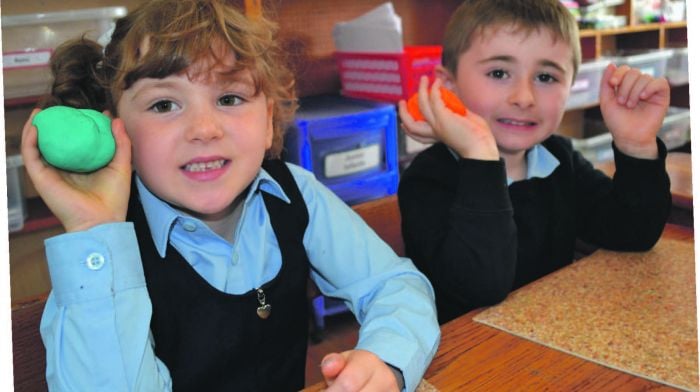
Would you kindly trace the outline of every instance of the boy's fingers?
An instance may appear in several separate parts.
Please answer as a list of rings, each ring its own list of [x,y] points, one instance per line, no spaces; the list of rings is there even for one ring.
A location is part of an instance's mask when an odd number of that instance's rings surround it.
[[[641,74],[634,85],[631,88],[627,102],[627,107],[632,108],[636,106],[639,102],[639,101],[644,99],[645,90],[652,80],[651,76],[646,74]]]
[[[612,76],[617,68],[614,63],[610,63],[604,70],[600,83],[600,97],[601,101],[606,101],[613,97],[615,93],[615,83],[611,80]]]
[[[424,118],[427,123],[432,124],[434,123],[434,119],[433,114],[431,107],[429,93],[429,81],[427,76],[421,76],[419,84],[418,95],[418,99],[419,107]]]
[[[630,69],[626,72],[625,72],[617,88],[617,102],[622,105],[625,105],[629,99],[632,93],[633,88],[638,82],[642,76],[641,72],[637,69]]]

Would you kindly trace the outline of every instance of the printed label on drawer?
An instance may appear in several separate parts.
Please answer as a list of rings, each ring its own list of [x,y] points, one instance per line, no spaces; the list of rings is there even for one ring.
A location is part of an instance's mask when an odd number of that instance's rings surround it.
[[[374,144],[369,146],[344,152],[327,155],[324,160],[324,174],[326,178],[330,178],[342,176],[367,170],[379,166],[381,149],[379,144]]]
[[[588,79],[582,79],[580,80],[576,80],[571,88],[570,92],[577,92],[581,91],[586,90],[589,88],[590,84],[590,80]]]
[[[45,50],[40,50],[25,52],[17,52],[3,53],[3,69],[17,69],[37,67],[44,66],[48,64],[52,52],[49,48]]]

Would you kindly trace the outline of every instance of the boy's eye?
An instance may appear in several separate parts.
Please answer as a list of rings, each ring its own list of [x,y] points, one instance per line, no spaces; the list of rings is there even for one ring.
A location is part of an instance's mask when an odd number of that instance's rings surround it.
[[[557,80],[553,75],[545,73],[537,75],[537,79],[539,82],[546,83],[553,83],[557,81]]]
[[[501,69],[498,69],[496,70],[491,71],[487,74],[491,77],[497,79],[505,79],[507,76],[507,72]]]
[[[169,100],[162,100],[153,104],[153,105],[148,109],[158,113],[167,112],[169,112],[174,110],[177,108],[177,104]]]
[[[243,103],[243,99],[241,97],[231,94],[223,96],[218,100],[220,105],[225,106],[235,106],[240,104]]]

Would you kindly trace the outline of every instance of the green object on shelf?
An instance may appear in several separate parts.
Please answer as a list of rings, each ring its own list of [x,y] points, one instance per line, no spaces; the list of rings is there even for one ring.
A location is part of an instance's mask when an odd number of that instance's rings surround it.
[[[63,170],[82,173],[95,171],[107,165],[114,156],[116,146],[111,130],[111,119],[100,112],[90,109],[79,109],[63,106],[54,106],[43,110],[34,117],[32,124],[36,126],[38,131],[38,147],[44,159],[51,165]]]

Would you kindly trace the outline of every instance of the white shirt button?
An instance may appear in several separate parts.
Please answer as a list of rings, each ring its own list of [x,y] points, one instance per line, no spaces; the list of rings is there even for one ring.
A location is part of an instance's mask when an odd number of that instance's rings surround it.
[[[190,221],[187,221],[183,223],[183,229],[189,232],[194,232],[196,229],[196,224]]]
[[[89,269],[94,270],[98,270],[100,269],[104,266],[105,260],[103,255],[99,253],[91,253],[87,258],[86,260],[86,264]]]
[[[232,255],[232,263],[233,265],[237,265],[239,260],[239,256],[237,252],[234,252]]]

